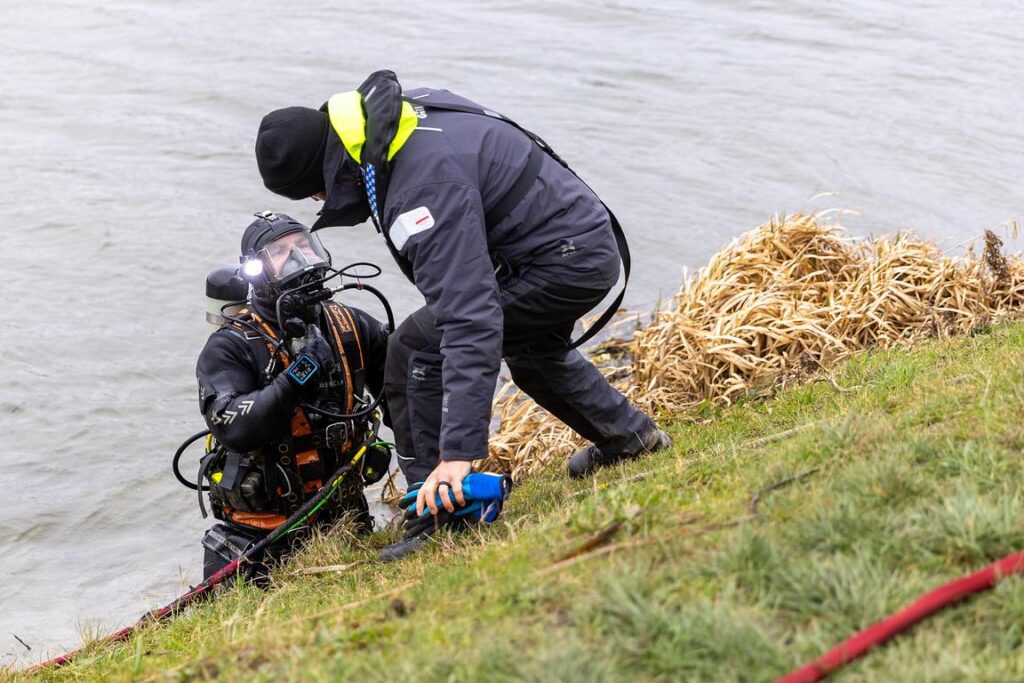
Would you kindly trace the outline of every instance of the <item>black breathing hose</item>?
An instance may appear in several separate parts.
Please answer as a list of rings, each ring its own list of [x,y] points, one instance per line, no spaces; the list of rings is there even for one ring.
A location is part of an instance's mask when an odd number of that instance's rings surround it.
[[[363,290],[369,292],[379,300],[386,312],[388,328],[389,334],[395,330],[395,318],[391,307],[387,299],[379,290],[372,286],[359,282],[343,285],[333,291],[336,293],[351,289]]]
[[[200,490],[199,485],[186,479],[181,472],[179,466],[180,459],[186,449],[193,443],[199,439],[210,434],[210,430],[208,429],[199,432],[191,436],[182,443],[175,452],[172,462],[172,469],[175,476],[180,483],[191,490]],[[209,491],[209,486],[202,486],[201,491]]]
[[[380,405],[384,395],[382,390],[367,407],[350,414],[337,413],[303,402],[299,404],[304,408],[334,420],[353,420],[362,418],[370,414]],[[392,308],[384,295],[374,287],[359,282],[346,284],[332,290],[332,293],[339,293],[343,291],[353,289],[366,291],[375,296],[381,303],[386,313],[389,334],[395,330],[395,320]]]

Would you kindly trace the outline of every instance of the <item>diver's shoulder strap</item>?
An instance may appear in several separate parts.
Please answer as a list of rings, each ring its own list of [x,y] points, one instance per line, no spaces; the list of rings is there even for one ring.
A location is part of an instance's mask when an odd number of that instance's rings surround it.
[[[362,396],[365,386],[365,360],[362,346],[354,316],[346,306],[330,300],[323,303],[328,334],[340,357],[346,381],[346,412],[352,412],[355,406],[355,397]]]
[[[576,340],[570,343],[570,348],[576,348],[593,338],[611,319],[617,311],[624,297],[631,270],[631,257],[626,237],[616,216],[597,194],[542,138],[506,116],[492,110],[456,103],[404,98],[415,106],[486,116],[502,121],[518,129],[536,144],[531,150],[526,166],[505,196],[484,216],[488,226],[492,226],[504,219],[524,198],[538,177],[543,157],[538,150],[549,156],[571,173],[595,195],[608,213],[614,237],[622,260],[624,277],[623,287],[615,299],[596,321]]]

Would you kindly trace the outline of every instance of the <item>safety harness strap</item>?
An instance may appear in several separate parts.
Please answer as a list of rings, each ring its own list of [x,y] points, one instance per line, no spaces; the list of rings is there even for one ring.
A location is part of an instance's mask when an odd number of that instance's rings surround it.
[[[365,383],[365,363],[359,338],[354,320],[350,311],[345,307],[332,301],[327,301],[324,305],[329,331],[335,341],[335,347],[344,357],[344,367],[348,389],[346,397],[346,412],[353,412],[355,396],[362,396]]]
[[[203,519],[206,519],[208,515],[203,496],[204,488],[201,483],[206,479],[209,468],[216,454],[212,452],[208,452],[200,461],[199,472],[196,480],[198,484],[196,488],[199,505]]]
[[[531,145],[529,156],[527,162],[522,171],[510,189],[485,215],[485,221],[488,226],[495,226],[502,222],[525,197],[539,175],[544,155],[538,145]]]
[[[235,489],[238,483],[239,472],[241,461],[241,455],[236,452],[232,451],[228,453],[222,472],[220,485],[228,489]]]
[[[596,321],[576,340],[570,343],[570,348],[577,348],[591,339],[610,321],[617,311],[624,297],[631,270],[631,259],[627,241],[619,221],[611,210],[579,175],[539,136],[498,112],[461,104],[433,102],[424,99],[414,100],[402,98],[421,107],[486,116],[500,120],[518,129],[533,141],[536,146],[532,148],[526,166],[509,191],[484,217],[489,227],[499,224],[524,198],[540,173],[542,157],[536,153],[538,147],[584,184],[602,204],[609,216],[612,229],[622,261],[624,277],[623,287],[615,299]]]

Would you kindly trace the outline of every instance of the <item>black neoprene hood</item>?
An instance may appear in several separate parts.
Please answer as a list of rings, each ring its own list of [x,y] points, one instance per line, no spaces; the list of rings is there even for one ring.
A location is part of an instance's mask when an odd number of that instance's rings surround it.
[[[243,257],[248,256],[255,256],[264,246],[283,235],[300,230],[308,230],[308,227],[285,214],[277,214],[270,212],[256,213],[256,218],[245,230],[242,237],[240,250]]]

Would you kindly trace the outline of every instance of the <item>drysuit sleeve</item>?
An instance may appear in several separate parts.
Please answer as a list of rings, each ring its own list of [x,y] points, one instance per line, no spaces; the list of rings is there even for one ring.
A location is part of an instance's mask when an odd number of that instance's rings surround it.
[[[442,182],[420,186],[397,198],[398,210],[388,233],[398,252],[411,263],[415,282],[442,333],[441,347],[443,392],[441,410],[440,451],[442,460],[475,460],[486,456],[492,401],[501,358],[503,319],[498,287],[487,245],[483,206],[478,187],[458,182]]]
[[[379,396],[383,390],[387,343],[390,332],[386,324],[358,309],[350,309],[354,314],[360,338],[363,342],[367,387],[373,396]],[[391,426],[386,400],[382,402],[384,418],[384,425]]]
[[[299,401],[298,392],[285,373],[279,373],[270,384],[260,387],[260,371],[250,353],[248,343],[231,330],[221,329],[209,338],[198,359],[196,373],[199,386],[200,410],[213,436],[222,444],[233,451],[244,452],[259,448],[290,433],[290,420]]]

